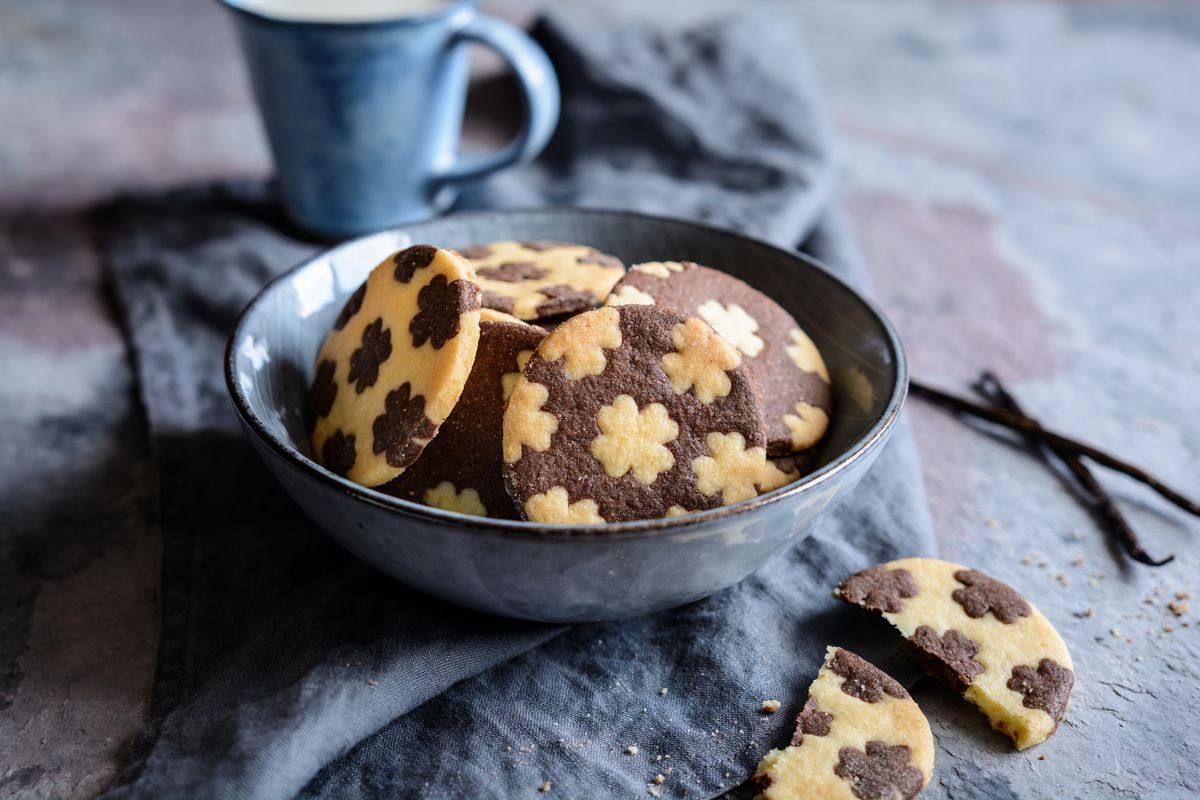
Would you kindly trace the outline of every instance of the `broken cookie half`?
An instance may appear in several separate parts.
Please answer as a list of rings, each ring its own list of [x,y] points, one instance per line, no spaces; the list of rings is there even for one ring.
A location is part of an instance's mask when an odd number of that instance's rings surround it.
[[[934,761],[934,746],[929,724],[915,702],[898,682],[865,660],[845,649],[829,647],[824,665],[809,690],[808,698],[797,720],[795,733],[788,747],[769,752],[760,763],[753,780],[763,800],[906,800],[917,796],[931,778]]]
[[[1072,661],[1064,641],[1048,620],[1013,588],[981,572],[937,559],[911,558],[880,564],[846,578],[834,591],[834,596],[882,615],[902,633],[928,673],[960,692],[987,716],[993,727],[1011,737],[1018,751],[1040,743],[1053,734],[1066,711],[1074,678]]]

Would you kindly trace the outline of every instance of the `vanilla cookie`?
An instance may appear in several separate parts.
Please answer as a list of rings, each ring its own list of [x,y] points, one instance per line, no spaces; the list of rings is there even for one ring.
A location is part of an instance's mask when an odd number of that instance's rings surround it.
[[[502,475],[501,441],[504,406],[521,371],[546,333],[544,329],[485,308],[481,313],[479,342],[474,364],[459,402],[416,462],[399,477],[381,487],[381,491],[443,509],[496,518],[519,519],[517,511],[505,488]]]
[[[1019,751],[1040,743],[1054,733],[1067,708],[1073,683],[1073,665],[1065,643],[1049,621],[1028,601],[1009,586],[978,571],[937,559],[911,558],[877,565],[847,578],[835,589],[834,596],[882,615],[902,633],[928,673],[945,682],[980,708],[995,728],[1011,737]]]
[[[915,702],[898,682],[865,660],[843,648],[828,647],[826,660],[797,719],[795,732],[788,747],[771,751],[761,760],[753,780],[764,800],[904,800],[916,797],[931,778],[934,762],[934,741],[927,721]]]
[[[377,486],[398,476],[415,460],[457,403],[472,368],[479,337],[479,288],[472,282],[470,264],[456,252],[419,244],[390,256],[377,266],[341,310],[318,356],[309,402],[313,430],[310,443],[317,460],[328,469],[366,486]]]
[[[542,522],[598,523],[671,516],[738,502],[786,482],[786,476],[766,459],[760,399],[740,353],[700,319],[651,306],[595,309],[566,321],[542,341],[511,393],[504,420],[503,443],[507,487],[526,519]]]
[[[636,265],[616,284],[605,305],[658,305],[703,318],[742,353],[762,392],[769,454],[780,455],[813,447],[825,435],[833,405],[828,369],[814,344],[785,309],[761,292],[729,274],[689,262],[655,262]]]
[[[592,309],[601,302],[624,273],[622,261],[587,246],[550,241],[499,241],[465,248],[461,252],[471,263],[482,291],[482,305],[529,321]]]

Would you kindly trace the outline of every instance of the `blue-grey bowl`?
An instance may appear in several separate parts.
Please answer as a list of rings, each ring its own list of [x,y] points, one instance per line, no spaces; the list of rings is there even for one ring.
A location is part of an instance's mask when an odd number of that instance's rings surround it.
[[[730,232],[690,222],[634,213],[569,209],[538,209],[463,214],[359,237],[318,254],[272,281],[246,308],[230,339],[225,374],[236,410],[258,454],[307,515],[355,555],[407,585],[458,604],[509,617],[562,622],[607,620],[646,613],[701,599],[746,578],[782,550],[798,545],[858,482],[888,440],[907,394],[907,372],[901,344],[892,326],[871,302],[808,257]],[[316,355],[342,303],[386,254],[418,242],[458,248],[498,239],[575,241],[590,244],[629,263],[656,260],[691,260],[724,270],[759,288],[787,308],[820,348],[833,377],[834,411],[830,430],[819,448],[816,470],[798,482],[736,505],[672,518],[603,525],[557,526],[467,516],[416,504],[357,485],[323,468],[310,456],[303,411]]]

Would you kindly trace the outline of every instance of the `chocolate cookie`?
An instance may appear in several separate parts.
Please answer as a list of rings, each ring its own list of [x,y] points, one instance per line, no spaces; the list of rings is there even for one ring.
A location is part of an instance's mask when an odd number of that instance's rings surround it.
[[[503,484],[501,451],[502,422],[505,403],[521,371],[546,333],[543,329],[509,317],[509,321],[491,321],[487,318],[507,316],[485,309],[481,314],[479,343],[473,367],[459,402],[416,462],[399,477],[380,488],[384,492],[440,508],[470,514],[518,520],[517,511]]]
[[[611,306],[656,304],[704,319],[745,356],[763,395],[768,450],[772,456],[810,449],[822,438],[828,427],[832,404],[829,373],[819,352],[788,312],[764,294],[731,275],[689,262],[655,262],[636,265],[617,283],[605,304]]]
[[[479,335],[479,289],[472,281],[469,263],[455,252],[419,244],[388,257],[377,266],[341,310],[319,353],[309,403],[313,430],[310,443],[317,460],[327,468],[366,486],[377,486],[398,476],[415,460],[457,403],[474,361]]]
[[[599,304],[625,272],[621,261],[587,246],[550,241],[530,242],[499,241],[465,248],[461,252],[470,261],[482,291],[482,305],[529,321],[586,310]]]
[[[736,502],[782,484],[787,478],[766,459],[759,395],[740,354],[700,319],[653,307],[633,306],[592,310],[566,321],[542,341],[513,390],[504,418],[503,445],[507,486],[526,518],[533,521],[587,523],[641,519],[681,514]]]
[[[845,579],[834,591],[834,596],[881,614],[904,634],[927,672],[948,684],[978,706],[996,728],[1011,737],[1019,751],[1042,742],[1055,731],[1066,710],[1073,683],[1073,665],[1066,645],[1048,620],[1017,591],[979,571],[936,559],[912,558],[877,565]]]
[[[764,800],[808,800],[812,798],[856,800],[905,800],[916,797],[931,778],[934,762],[933,737],[926,718],[902,686],[878,668],[848,650],[830,647],[824,664],[797,719],[795,731],[789,747],[770,751],[759,763],[754,780]]]

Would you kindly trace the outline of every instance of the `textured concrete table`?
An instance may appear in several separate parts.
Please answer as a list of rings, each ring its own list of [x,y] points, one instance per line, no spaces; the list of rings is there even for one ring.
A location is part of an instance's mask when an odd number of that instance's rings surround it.
[[[878,298],[902,330],[918,376],[958,389],[985,367],[999,371],[1047,422],[1149,466],[1191,493],[1200,493],[1200,315],[1200,92],[1200,5],[1184,2],[954,3],[826,2],[762,4],[801,33],[824,80],[841,139],[847,202],[873,267]],[[13,0],[0,13],[0,364],[0,409],[8,421],[0,445],[0,797],[89,797],[110,781],[143,717],[153,664],[156,624],[157,542],[145,523],[151,479],[127,357],[78,208],[112,192],[267,171],[267,159],[227,23],[217,5],[186,0],[73,3],[62,0]],[[1200,793],[1200,634],[1184,593],[1196,591],[1199,526],[1130,482],[1105,476],[1153,554],[1177,553],[1177,562],[1160,570],[1124,565],[1055,478],[1009,440],[995,439],[914,402],[931,510],[944,556],[976,564],[1024,589],[1059,626],[1076,656],[1077,690],[1064,731],[1042,747],[1018,755],[959,699],[924,682],[915,690],[939,741],[932,797],[1192,797]],[[604,13],[708,15],[723,4],[621,0]],[[522,20],[533,4],[505,2],[491,7]]]

